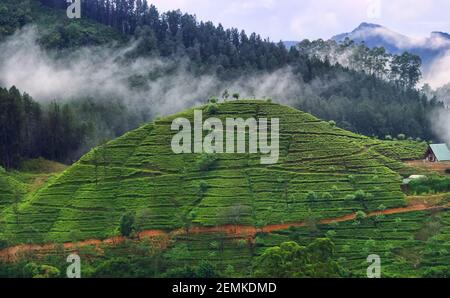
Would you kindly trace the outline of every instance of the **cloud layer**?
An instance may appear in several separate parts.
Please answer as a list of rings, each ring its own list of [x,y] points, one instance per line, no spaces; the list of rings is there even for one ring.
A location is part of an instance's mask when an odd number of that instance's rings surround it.
[[[83,48],[71,53],[60,53],[44,51],[37,43],[38,36],[34,28],[28,27],[12,36],[0,45],[0,85],[4,87],[17,86],[20,90],[28,93],[37,100],[43,102],[54,100],[68,101],[75,98],[90,97],[100,100],[119,99],[128,107],[140,111],[162,115],[174,113],[184,108],[203,103],[211,96],[219,96],[226,88],[233,92],[240,92],[242,97],[269,97],[287,102],[297,97],[303,91],[303,85],[288,67],[271,74],[262,74],[237,78],[232,81],[224,82],[214,75],[203,75],[197,76],[188,71],[188,61],[163,60],[159,58],[130,60],[124,57],[133,49],[134,44],[119,48],[114,46]],[[146,77],[150,74],[158,74],[156,79],[146,81],[138,88],[131,88],[129,77]]]
[[[397,0],[393,1],[383,0],[283,0],[218,0],[214,1],[204,0],[148,0],[163,11],[171,9],[180,9],[186,12],[195,14],[203,21],[209,20],[223,24],[227,27],[238,27],[248,31],[257,32],[274,40],[299,40],[305,38],[316,39],[320,38],[327,39],[334,35],[354,29],[359,23],[366,21],[380,23],[396,31],[415,36],[426,36],[433,31],[450,31],[450,23],[448,17],[448,11],[450,11],[450,2],[446,0]]]
[[[436,134],[449,145],[450,145],[450,110],[448,109],[442,109],[434,111],[430,118],[432,122],[432,127]]]
[[[84,48],[67,54],[45,51],[39,46],[37,40],[38,36],[34,28],[28,27],[10,37],[0,45],[0,86],[5,87],[17,86],[21,91],[29,93],[32,97],[41,102],[48,102],[52,100],[68,101],[84,97],[89,97],[99,101],[120,100],[128,109],[145,115],[147,119],[153,115],[165,115],[175,113],[183,109],[204,103],[210,96],[219,96],[226,88],[231,92],[239,92],[241,97],[254,98],[270,97],[275,101],[294,106],[298,98],[305,97],[313,98],[333,84],[339,84],[348,79],[344,76],[332,81],[315,80],[306,85],[293,72],[291,68],[287,67],[271,73],[262,73],[257,75],[240,77],[224,82],[214,75],[194,75],[188,69],[188,61],[176,61],[153,58],[132,60],[124,58],[134,47],[133,43],[123,47],[112,46]],[[440,111],[431,117],[436,120],[434,129],[450,142],[450,116],[447,111]],[[145,77],[149,74],[155,74],[156,79],[146,81],[138,88],[131,88],[129,77]]]

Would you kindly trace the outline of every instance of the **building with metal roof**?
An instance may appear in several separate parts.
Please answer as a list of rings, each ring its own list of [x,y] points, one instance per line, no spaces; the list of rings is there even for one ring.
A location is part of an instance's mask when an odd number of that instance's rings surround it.
[[[426,160],[430,162],[437,162],[450,161],[450,151],[447,145],[448,144],[430,144],[426,154]]]

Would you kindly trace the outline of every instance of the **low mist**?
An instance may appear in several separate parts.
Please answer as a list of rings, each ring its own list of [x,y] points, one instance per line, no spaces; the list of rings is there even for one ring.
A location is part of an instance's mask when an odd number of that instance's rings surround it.
[[[426,73],[424,73],[424,79],[423,81],[427,83],[434,88],[439,88],[444,86],[450,82],[450,50],[448,50],[439,57],[434,60],[429,67]]]
[[[184,61],[153,58],[126,59],[127,54],[132,51],[136,43],[131,43],[121,48],[113,45],[83,48],[65,54],[42,49],[38,42],[39,35],[34,27],[27,27],[9,38],[0,45],[0,86],[5,87],[16,86],[20,90],[29,94],[38,102],[65,101],[86,97],[102,100],[113,98],[120,99],[130,110],[147,111],[152,114],[167,115],[197,104],[205,103],[210,96],[219,96],[226,88],[231,92],[239,92],[241,97],[272,98],[276,101],[291,102],[303,91],[302,83],[292,72],[290,68],[282,69],[270,74],[262,74],[249,77],[240,77],[225,83],[214,75],[205,75],[195,76],[188,69],[188,61]],[[138,88],[131,88],[129,77],[147,77],[149,73],[156,74],[157,79],[144,81]]]
[[[296,106],[299,98],[314,98],[335,84],[340,84],[349,79],[344,75],[332,80],[318,78],[307,84],[302,81],[301,76],[288,67],[269,73],[263,73],[238,77],[225,81],[214,75],[195,75],[190,69],[191,63],[187,60],[155,58],[145,58],[131,59],[127,58],[138,42],[131,42],[124,46],[111,45],[92,47],[86,47],[73,51],[54,51],[41,48],[37,31],[34,27],[26,27],[4,41],[0,46],[0,86],[9,88],[14,85],[22,92],[26,92],[39,102],[46,103],[55,100],[59,102],[68,102],[84,98],[90,98],[97,101],[109,102],[118,100],[132,112],[142,116],[146,121],[157,115],[166,115],[175,113],[186,108],[205,103],[212,96],[219,97],[226,88],[230,94],[238,92],[241,98],[270,98],[279,103]],[[446,109],[431,116],[435,132],[450,143],[450,115]],[[139,84],[131,84],[130,78],[135,78]],[[341,63],[348,57],[339,57]],[[108,130],[106,126],[101,130]]]
[[[443,141],[450,145],[450,110],[448,109],[440,109],[435,111],[434,111],[430,117],[432,125],[432,127],[436,134],[440,136],[441,139],[436,141]]]

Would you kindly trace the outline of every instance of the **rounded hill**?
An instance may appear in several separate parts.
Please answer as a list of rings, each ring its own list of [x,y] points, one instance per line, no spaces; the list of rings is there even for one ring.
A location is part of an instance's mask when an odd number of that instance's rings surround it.
[[[121,217],[128,212],[136,212],[139,220],[139,229],[144,230],[156,229],[167,230],[197,226],[211,226],[233,224],[260,226],[271,224],[298,222],[313,216],[318,219],[338,217],[361,210],[370,211],[376,210],[381,206],[388,208],[404,205],[404,196],[400,189],[400,176],[394,171],[395,161],[377,152],[381,142],[334,127],[334,123],[321,121],[307,113],[266,101],[242,100],[216,104],[210,104],[163,118],[134,130],[115,140],[94,149],[56,178],[50,181],[29,199],[19,205],[17,214],[7,211],[1,223],[0,235],[12,242],[60,242],[96,238],[106,238],[119,234]],[[170,143],[177,131],[171,130],[172,121],[180,116],[194,122],[194,110],[202,110],[204,119],[211,117],[219,118],[225,123],[225,118],[279,118],[279,163],[268,165],[260,164],[260,154],[174,154]]]

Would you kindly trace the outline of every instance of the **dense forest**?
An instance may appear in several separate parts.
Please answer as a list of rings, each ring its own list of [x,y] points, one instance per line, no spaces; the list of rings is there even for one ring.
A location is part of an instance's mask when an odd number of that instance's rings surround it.
[[[171,11],[161,14],[154,5],[148,5],[146,1],[138,0],[91,0],[82,2],[82,16],[114,28],[125,35],[131,35],[140,39],[140,43],[136,50],[137,55],[160,55],[164,57],[187,55],[193,63],[201,64],[201,67],[216,66],[219,72],[228,69],[272,70],[298,59],[298,52],[294,47],[289,54],[282,43],[275,44],[261,38],[261,36],[253,33],[249,36],[244,32],[234,28],[225,30],[220,23],[217,27],[211,22],[198,22],[195,16],[188,14],[184,14],[180,11]],[[41,0],[44,5],[57,8],[65,8],[67,5],[64,0]]]
[[[20,160],[26,158],[44,157],[48,159],[69,162],[81,145],[85,136],[88,132],[88,127],[75,121],[74,113],[68,105],[61,105],[55,102],[51,103],[44,109],[27,94],[21,94],[17,88],[12,87],[8,90],[0,87],[0,165],[7,169],[18,166]]]
[[[289,83],[301,86],[301,91],[293,98],[273,98],[274,101],[284,102],[326,120],[334,120],[338,126],[358,133],[381,138],[403,136],[416,139],[435,140],[439,139],[431,129],[429,116],[431,111],[442,106],[436,99],[430,99],[416,88],[421,77],[420,68],[420,58],[411,54],[389,55],[381,48],[369,49],[363,45],[356,45],[349,41],[339,44],[321,41],[305,41],[288,50],[281,42],[275,43],[255,33],[248,34],[235,28],[227,29],[209,22],[198,21],[195,16],[177,10],[160,13],[156,7],[142,0],[82,0],[82,20],[73,20],[63,17],[61,23],[49,25],[46,18],[40,41],[44,48],[57,51],[65,51],[87,45],[112,42],[125,43],[133,41],[136,45],[126,58],[130,61],[142,58],[160,57],[172,61],[188,61],[187,68],[193,75],[210,75],[218,78],[225,87],[221,90],[205,90],[204,101],[213,96],[220,96],[229,82],[239,78],[251,77],[263,73],[272,74],[281,69],[289,69],[295,80]],[[51,153],[37,149],[31,154],[15,151],[16,155],[24,157],[39,155],[63,161],[70,161],[105,139],[113,138],[153,117],[151,113],[138,116],[117,98],[105,105],[105,99],[73,98],[67,105],[66,109],[73,110],[77,118],[74,124],[64,124],[80,134],[75,140],[81,144],[68,143],[60,149],[69,148],[71,152]],[[47,10],[37,5],[37,1],[29,0],[12,1],[4,0],[0,5],[0,40],[23,26],[35,23],[39,14]],[[138,88],[148,82],[169,75],[171,70],[166,73],[155,73],[150,70],[148,76],[130,77],[130,88]],[[58,13],[65,16],[66,0],[38,0],[47,7],[61,9]],[[44,104],[46,112],[55,110],[54,104]],[[103,28],[114,30],[121,38],[116,38]],[[245,94],[245,90],[229,90],[229,92]],[[1,113],[8,114],[7,109],[1,109]]]
[[[7,169],[18,167],[22,160],[27,159],[41,157],[69,164],[75,161],[90,148],[122,134],[138,126],[144,119],[126,109],[121,103],[113,102],[98,102],[88,98],[79,99],[75,102],[61,103],[54,101],[48,104],[40,104],[27,94],[21,92],[14,86],[9,89],[0,88],[0,165]]]
[[[387,53],[383,47],[368,48],[364,43],[357,44],[348,38],[339,43],[333,40],[325,41],[321,39],[313,41],[305,40],[298,44],[298,48],[301,53],[311,58],[315,57],[329,62],[334,65],[339,64],[354,70],[392,82],[398,87],[407,88],[415,88],[421,79],[422,73],[420,68],[422,62],[420,57],[410,53],[406,52],[400,55],[395,55]]]

